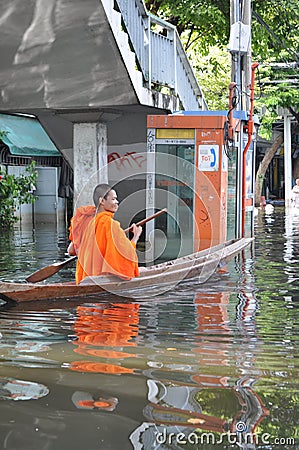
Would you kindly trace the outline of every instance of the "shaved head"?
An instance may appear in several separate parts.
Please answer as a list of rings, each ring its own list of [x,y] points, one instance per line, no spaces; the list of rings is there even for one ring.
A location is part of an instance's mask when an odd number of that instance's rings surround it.
[[[96,207],[98,207],[100,198],[108,199],[107,198],[107,196],[109,192],[110,192],[112,188],[110,185],[106,184],[103,183],[96,186],[93,193],[93,200]]]

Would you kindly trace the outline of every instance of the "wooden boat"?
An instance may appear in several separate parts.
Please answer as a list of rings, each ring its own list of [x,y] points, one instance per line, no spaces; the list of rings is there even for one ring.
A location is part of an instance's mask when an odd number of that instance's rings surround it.
[[[128,281],[124,281],[112,276],[107,276],[86,277],[78,286],[74,282],[58,283],[44,283],[0,282],[0,297],[7,301],[24,302],[48,299],[69,299],[81,297],[92,296],[105,293],[111,293],[123,297],[136,298],[154,296],[173,289],[178,284],[187,279],[197,278],[197,282],[202,283],[206,281],[217,269],[222,264],[227,262],[239,253],[248,245],[253,241],[253,238],[239,238],[241,239],[231,240],[208,249],[149,267],[141,272],[139,278],[134,278]]]

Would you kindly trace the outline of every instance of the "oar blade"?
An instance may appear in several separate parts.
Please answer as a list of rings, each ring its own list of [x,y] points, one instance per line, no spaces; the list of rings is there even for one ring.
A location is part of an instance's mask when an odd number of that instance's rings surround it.
[[[61,262],[55,263],[38,270],[27,277],[26,280],[28,282],[34,283],[45,280],[46,279],[52,276],[58,272],[61,268],[77,258],[78,257],[74,256],[66,260]]]
[[[59,267],[52,266],[48,266],[46,267],[41,269],[33,273],[26,278],[26,281],[29,282],[34,283],[45,280],[46,279],[50,277],[59,271]]]

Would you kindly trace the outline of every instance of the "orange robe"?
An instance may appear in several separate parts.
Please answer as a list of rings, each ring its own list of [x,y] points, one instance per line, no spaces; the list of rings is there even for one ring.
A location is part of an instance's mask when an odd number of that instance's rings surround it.
[[[77,284],[87,276],[94,276],[111,274],[126,280],[139,276],[138,261],[135,243],[131,242],[127,237],[119,222],[113,219],[114,213],[105,211],[96,215],[96,217],[89,222],[83,234],[78,254],[78,258],[76,272],[76,282]]]
[[[75,215],[71,219],[69,231],[70,231],[69,236],[69,240],[73,242],[74,248],[77,254],[80,246],[83,233],[86,228],[88,224],[95,216],[96,210],[95,206],[87,205],[89,206],[84,206],[77,208]]]

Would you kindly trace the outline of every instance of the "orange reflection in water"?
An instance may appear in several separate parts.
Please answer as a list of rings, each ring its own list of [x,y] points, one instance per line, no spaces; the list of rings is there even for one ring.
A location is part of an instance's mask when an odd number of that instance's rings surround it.
[[[209,333],[212,337],[214,333],[216,335],[218,340],[220,335],[224,336],[226,341],[230,330],[228,324],[228,315],[227,306],[229,302],[230,294],[227,292],[218,292],[220,293],[206,294],[204,296],[204,300],[201,294],[197,294],[194,301],[196,309],[197,329],[199,333],[205,335]],[[212,354],[210,344],[200,340],[197,348],[193,348],[193,352],[200,355],[198,361],[204,365],[208,363],[208,364],[229,366],[229,362],[227,358],[227,352],[231,346],[230,342],[222,342],[220,347],[217,348],[212,342],[213,350]],[[227,386],[228,382],[226,377],[214,375],[196,374],[192,378],[195,382],[203,386]]]
[[[134,347],[138,344],[131,340],[138,336],[139,313],[139,305],[130,303],[115,303],[104,308],[100,308],[95,306],[79,306],[77,309],[77,317],[74,329],[78,337],[77,341],[72,342],[78,347],[73,351],[81,355],[109,359],[118,359],[131,358],[136,356],[135,354],[113,349],[102,349],[97,347]],[[116,374],[129,373],[133,373],[133,369],[114,364],[88,360],[76,361],[71,363],[71,370],[86,372],[92,372]]]

